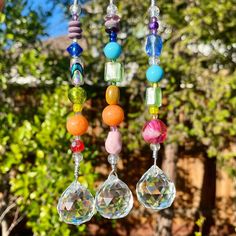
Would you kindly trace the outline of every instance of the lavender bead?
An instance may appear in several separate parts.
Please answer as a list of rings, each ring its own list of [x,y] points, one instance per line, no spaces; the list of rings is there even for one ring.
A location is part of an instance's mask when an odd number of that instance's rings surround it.
[[[78,33],[69,33],[69,38],[72,39],[81,39],[82,38],[82,34]]]
[[[79,21],[75,20],[71,20],[69,23],[69,27],[81,27],[81,23]]]
[[[79,27],[69,27],[69,33],[82,33],[82,29]]]

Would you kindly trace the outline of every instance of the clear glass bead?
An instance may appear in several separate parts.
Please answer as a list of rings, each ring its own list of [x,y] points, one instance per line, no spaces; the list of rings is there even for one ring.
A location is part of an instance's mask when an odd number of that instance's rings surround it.
[[[80,15],[81,13],[81,9],[80,5],[76,4],[78,5],[73,5],[75,4],[71,5],[70,9],[71,15]]]
[[[118,163],[119,159],[119,157],[117,155],[111,154],[108,156],[108,160],[109,164],[114,165],[116,165]]]
[[[74,181],[63,193],[60,198],[58,204],[57,209],[60,216],[61,220],[68,224],[79,225],[84,223],[90,220],[94,214],[95,212],[95,202],[93,197],[89,190],[87,189],[78,182]]]
[[[150,15],[150,17],[157,17],[158,18],[160,13],[160,9],[156,6],[151,6],[148,11]]]
[[[107,15],[109,16],[116,15],[118,11],[118,8],[116,7],[117,6],[112,3],[108,5],[110,6],[107,7]]]
[[[74,154],[73,152],[73,157],[75,162],[78,163],[80,163],[83,159],[83,154],[79,152],[75,152]],[[73,143],[72,144],[73,146]]]
[[[117,219],[122,218],[128,215],[131,210],[133,206],[133,197],[131,192],[127,185],[119,179],[116,175],[112,174],[108,177],[108,178],[100,187],[96,194],[95,201],[96,208],[99,213],[105,218],[112,219]]]
[[[149,59],[149,65],[159,65],[160,63],[160,59],[159,58],[155,56],[151,56]]]
[[[150,149],[153,151],[158,152],[159,151],[161,147],[159,143],[155,144],[150,144]]]
[[[153,165],[141,178],[137,184],[136,189],[137,196],[140,203],[144,205],[146,208],[150,208],[157,211],[170,207],[174,200],[176,195],[176,190],[174,184],[168,178],[160,168],[159,168],[155,165]]]

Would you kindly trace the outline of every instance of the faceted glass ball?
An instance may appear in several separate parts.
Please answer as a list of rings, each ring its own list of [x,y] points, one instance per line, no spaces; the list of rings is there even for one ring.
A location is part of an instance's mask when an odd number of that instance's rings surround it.
[[[133,206],[133,197],[131,192],[127,185],[123,182],[116,176],[111,174],[108,178],[99,189],[96,195],[95,199],[95,203],[97,211],[105,218],[112,219],[117,219],[122,218],[128,215],[131,210]]]
[[[176,190],[174,185],[167,177],[163,172],[161,169],[154,165],[141,177],[141,178],[137,184],[136,189],[137,196],[140,203],[144,205],[146,208],[150,208],[157,211],[170,207],[174,200],[176,195]]]
[[[66,223],[68,224],[79,225],[84,223],[90,220],[94,214],[95,212],[95,206],[94,199],[92,195],[89,191],[88,189],[87,189],[79,183],[77,182],[73,182],[63,193],[60,198],[58,204],[57,209],[61,219]]]

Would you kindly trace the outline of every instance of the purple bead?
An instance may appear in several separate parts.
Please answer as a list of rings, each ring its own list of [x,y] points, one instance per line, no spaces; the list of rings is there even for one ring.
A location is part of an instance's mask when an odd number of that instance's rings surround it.
[[[159,26],[158,22],[150,22],[149,25],[149,29],[152,30],[157,30]]]
[[[151,17],[151,22],[158,22],[158,21],[157,17]]]

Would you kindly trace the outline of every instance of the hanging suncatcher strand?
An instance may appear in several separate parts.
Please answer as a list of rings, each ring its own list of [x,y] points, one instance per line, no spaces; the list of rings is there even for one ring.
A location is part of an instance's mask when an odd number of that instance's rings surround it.
[[[63,192],[59,200],[57,207],[61,220],[68,224],[79,225],[88,221],[94,216],[96,209],[100,215],[108,219],[118,219],[127,216],[130,212],[133,206],[133,198],[132,193],[127,185],[119,179],[116,168],[122,148],[121,134],[118,127],[124,119],[124,111],[119,105],[120,91],[118,85],[124,78],[124,67],[121,62],[117,61],[122,52],[122,47],[117,41],[117,36],[120,26],[120,19],[116,5],[110,0],[105,18],[105,28],[109,37],[109,41],[104,48],[104,54],[109,61],[105,64],[104,80],[109,84],[106,90],[106,99],[107,105],[102,113],[103,122],[110,127],[110,129],[105,144],[105,148],[108,154],[108,161],[111,165],[112,169],[107,179],[99,188],[96,194],[95,199],[87,188],[78,182],[79,167],[80,163],[83,159],[82,151],[84,150],[84,144],[80,137],[87,132],[88,124],[88,120],[82,115],[83,105],[87,98],[86,91],[81,87],[84,83],[84,69],[80,57],[83,51],[78,41],[82,36],[82,32],[80,20],[81,7],[77,0],[74,0],[74,4],[70,8],[72,18],[69,23],[69,38],[73,40],[67,50],[71,57],[70,70],[71,82],[74,87],[69,90],[68,96],[73,105],[74,114],[67,119],[67,131],[74,136],[70,147],[75,164],[74,176],[75,178],[68,188]],[[174,200],[176,193],[175,186],[157,165],[158,152],[160,149],[160,144],[165,141],[167,133],[167,127],[158,117],[159,109],[162,104],[162,91],[159,84],[164,75],[163,69],[159,66],[160,62],[159,58],[162,51],[162,38],[158,35],[159,21],[159,9],[156,5],[154,0],[152,0],[149,10],[150,20],[148,27],[150,31],[146,43],[146,52],[149,57],[149,62],[150,66],[146,72],[146,76],[150,86],[146,90],[146,104],[152,119],[145,124],[142,131],[142,135],[145,141],[150,144],[150,147],[153,153],[154,163],[151,167],[141,178],[137,184],[136,189],[138,200],[144,207],[157,211],[170,207]]]
[[[103,110],[102,114],[103,122],[110,127],[110,131],[106,140],[105,145],[106,150],[109,154],[108,161],[112,166],[112,170],[107,179],[98,190],[95,198],[96,210],[104,217],[110,219],[115,219],[122,218],[128,215],[133,206],[133,198],[132,193],[126,184],[118,178],[116,171],[116,166],[119,159],[119,155],[122,150],[122,144],[121,135],[117,127],[124,119],[124,110],[118,105],[120,96],[120,91],[117,85],[118,83],[122,82],[124,75],[124,70],[123,65],[119,62],[117,60],[120,56],[122,52],[122,47],[117,41],[117,34],[119,31],[120,18],[117,14],[118,10],[116,6],[114,5],[113,0],[110,0],[110,4],[107,8],[107,14],[105,17],[105,23],[106,31],[109,37],[110,42],[104,47],[104,54],[109,61],[105,65],[104,80],[110,84],[106,91],[106,101],[109,105]]]
[[[73,104],[74,115],[68,118],[66,126],[69,133],[74,136],[74,138],[71,144],[71,151],[72,151],[75,164],[75,169],[74,173],[75,179],[68,188],[64,191],[59,200],[57,208],[61,219],[66,223],[70,224],[79,225],[88,221],[91,219],[95,212],[95,202],[93,197],[89,190],[79,183],[78,180],[79,165],[83,158],[82,152],[84,149],[84,144],[80,137],[87,131],[88,125],[88,121],[81,113],[85,102],[87,98],[86,91],[81,87],[84,83],[84,71],[80,55],[82,54],[83,50],[77,41],[82,38],[82,32],[80,20],[81,7],[76,0],[70,9],[72,17],[71,21],[69,23],[69,38],[73,40],[72,44],[66,49],[72,58],[71,59],[70,68],[71,82],[74,87],[70,89],[68,95],[69,99]]]
[[[162,38],[158,35],[159,21],[159,8],[155,5],[155,0],[151,0],[151,5],[149,9],[150,19],[148,27],[150,31],[149,35],[147,36],[146,47],[146,52],[149,57],[149,62],[150,66],[146,72],[146,76],[150,86],[146,90],[146,104],[152,119],[145,124],[142,131],[142,135],[145,141],[150,144],[150,147],[153,153],[154,164],[141,178],[137,184],[136,191],[139,202],[147,208],[157,211],[170,207],[174,200],[176,192],[174,185],[157,165],[158,152],[160,149],[160,144],[165,141],[167,133],[167,127],[158,117],[159,108],[162,104],[162,91],[158,84],[162,79],[164,75],[163,69],[159,66],[160,60],[159,60],[162,50]]]

